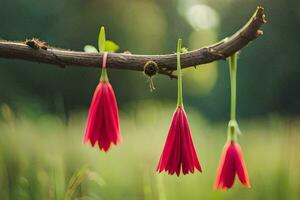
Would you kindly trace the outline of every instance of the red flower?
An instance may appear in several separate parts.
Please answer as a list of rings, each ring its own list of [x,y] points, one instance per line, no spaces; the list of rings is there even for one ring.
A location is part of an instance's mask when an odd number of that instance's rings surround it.
[[[118,108],[114,92],[112,87],[110,83],[106,80],[102,80],[98,85],[94,93],[89,112],[85,131],[84,142],[90,141],[91,145],[94,146],[98,142],[99,149],[107,152],[110,147],[112,143],[116,145],[121,141],[121,138],[119,124]]]
[[[215,183],[215,188],[219,190],[226,190],[232,187],[234,183],[235,175],[237,174],[240,181],[244,186],[250,188],[250,183],[247,170],[243,158],[242,151],[238,143],[231,141],[232,142],[227,142],[224,147],[217,173],[217,175]]]
[[[197,156],[193,143],[188,122],[187,117],[183,108],[179,106],[174,113],[172,121],[163,151],[158,164],[157,169],[158,172],[167,171],[171,175],[175,173],[179,176],[181,167],[183,174],[188,174],[189,172],[194,173],[194,168],[198,169],[201,173],[202,170],[199,162]]]

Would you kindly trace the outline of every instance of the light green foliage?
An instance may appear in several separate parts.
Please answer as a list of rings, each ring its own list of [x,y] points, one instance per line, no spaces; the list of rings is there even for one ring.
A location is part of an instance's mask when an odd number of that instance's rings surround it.
[[[119,46],[114,42],[110,40],[106,40],[105,43],[105,51],[108,52],[116,52],[119,48]],[[90,53],[96,53],[99,51],[96,49],[97,48],[91,45],[85,45],[84,47],[84,51]]]
[[[105,51],[110,52],[116,52],[119,48],[119,46],[114,42],[110,40],[106,40],[105,45]]]
[[[84,45],[84,51],[90,53],[97,53],[98,51],[94,46],[90,45],[86,45],[85,47]]]
[[[188,52],[188,48],[184,47],[182,48],[181,49],[182,54],[183,53],[187,53]]]
[[[213,189],[213,184],[217,166],[226,136],[226,123],[214,124],[206,122],[197,110],[186,105],[195,147],[204,170],[202,174],[197,172],[193,175],[170,176],[164,173],[158,175],[155,171],[159,156],[163,147],[174,108],[174,101],[170,104],[146,101],[129,104],[120,112],[123,141],[119,146],[113,146],[108,153],[100,152],[97,147],[91,148],[89,144],[83,146],[82,141],[85,123],[86,113],[71,113],[69,120],[65,123],[55,116],[43,115],[36,119],[30,119],[20,115],[16,116],[6,105],[2,110],[0,124],[0,200],[28,199],[32,200],[53,199],[104,199],[115,200],[150,199],[169,200],[198,199],[227,200],[236,199],[251,200],[255,199],[268,200],[286,199],[295,200],[300,196],[300,175],[299,171],[300,161],[299,155],[300,135],[300,124],[296,120],[290,121],[274,116],[272,118],[249,121],[240,121],[240,125],[247,134],[242,135],[239,140],[243,150],[250,177],[252,189],[244,189],[237,180],[233,189],[227,192],[218,192]]]
[[[105,32],[105,28],[102,26],[100,29],[100,31],[98,37],[98,46],[99,52],[103,52],[105,51],[106,39]]]
[[[71,178],[66,189],[64,200],[71,200],[74,195],[83,182],[87,179],[88,180],[92,180],[96,182],[100,188],[101,187],[105,185],[105,184],[104,180],[95,172],[89,170],[87,166],[84,166],[84,167],[74,174]]]
[[[119,47],[115,42],[110,40],[106,40],[105,28],[102,26],[100,29],[99,35],[98,38],[98,44],[99,52],[116,52],[119,48]],[[89,46],[91,45],[86,45]]]

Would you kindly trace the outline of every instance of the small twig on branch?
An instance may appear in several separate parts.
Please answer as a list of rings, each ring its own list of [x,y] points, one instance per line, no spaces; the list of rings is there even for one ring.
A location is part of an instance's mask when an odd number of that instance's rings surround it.
[[[57,65],[61,67],[66,66],[99,67],[102,60],[103,53],[90,53],[58,49],[50,46],[43,46],[37,49],[32,40],[26,42],[22,42],[0,41],[0,57],[11,59],[19,59],[42,63]],[[257,7],[256,11],[248,22],[238,31],[230,37],[210,46],[198,49],[181,54],[181,62],[182,68],[192,67],[203,64],[226,58],[246,46],[251,41],[263,34],[263,32],[259,29],[266,21],[263,7]],[[170,76],[171,78],[175,76],[171,73],[176,70],[176,54],[158,55],[138,55],[122,53],[109,53],[108,67],[116,69],[143,71],[144,69],[144,65],[149,61],[155,62],[159,68],[158,73]],[[46,45],[43,42],[41,44]]]

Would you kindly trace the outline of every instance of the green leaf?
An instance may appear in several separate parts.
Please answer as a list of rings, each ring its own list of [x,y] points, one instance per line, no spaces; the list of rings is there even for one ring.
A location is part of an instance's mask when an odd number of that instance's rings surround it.
[[[184,46],[181,50],[182,53],[187,53],[188,51],[189,50],[185,47]]]
[[[100,30],[98,38],[98,44],[99,52],[104,52],[105,50],[106,40],[105,33],[105,29],[103,25],[100,29]]]
[[[105,45],[105,51],[110,52],[116,52],[119,48],[119,46],[114,42],[110,40],[106,40]]]
[[[106,183],[102,177],[97,173],[93,171],[90,171],[87,166],[83,166],[78,172],[74,173],[69,181],[66,192],[65,191],[65,196],[64,200],[78,199],[73,196],[75,195],[77,190],[81,188],[80,187],[85,180],[89,180],[94,181],[101,187],[106,185]]]
[[[97,48],[91,45],[85,45],[84,47],[84,51],[90,53],[96,53],[99,51],[96,49]]]

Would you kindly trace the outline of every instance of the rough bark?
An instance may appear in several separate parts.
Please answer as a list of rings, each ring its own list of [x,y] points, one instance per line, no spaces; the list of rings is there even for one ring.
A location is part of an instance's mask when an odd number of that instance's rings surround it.
[[[30,40],[25,42],[0,41],[0,57],[4,58],[25,60],[56,65],[61,67],[70,66],[93,67],[98,67],[102,61],[103,54],[99,53],[89,53],[76,51],[66,50],[48,46],[44,43],[37,40]],[[181,62],[182,68],[185,68],[212,62],[217,60],[224,59],[243,48],[251,41],[263,34],[260,28],[266,21],[263,7],[257,7],[256,11],[247,23],[233,35],[215,44],[205,47],[184,53],[181,56]],[[176,54],[156,55],[138,55],[122,53],[109,53],[107,65],[110,68],[125,70],[129,70],[144,71],[144,65],[149,61],[154,61],[158,67],[158,73],[168,75],[173,78],[172,72],[176,69]]]

